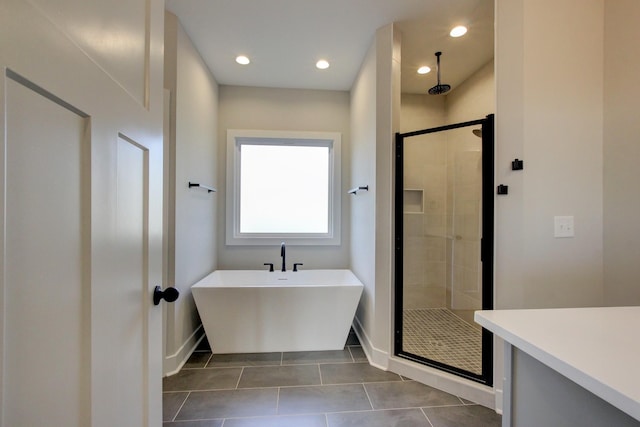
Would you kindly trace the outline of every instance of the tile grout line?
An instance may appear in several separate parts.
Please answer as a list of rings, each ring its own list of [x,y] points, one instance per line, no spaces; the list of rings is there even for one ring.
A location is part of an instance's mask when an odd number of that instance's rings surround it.
[[[320,381],[320,385],[324,385],[322,375],[320,364],[320,363],[317,364],[319,376]]]
[[[241,369],[241,370],[240,374],[236,383],[235,389],[237,390],[239,386],[240,381],[244,372],[245,367],[243,366]]]
[[[362,386],[364,390],[371,407],[371,410],[373,410],[375,409],[372,403],[371,399],[364,383],[361,383]]]
[[[174,416],[172,417],[171,422],[173,422],[175,421],[177,416],[180,412],[184,406],[188,398],[190,397],[191,391],[189,391],[188,390],[187,395],[177,411],[176,412]]]
[[[421,412],[422,412],[430,426],[433,427],[433,424],[432,424],[430,419],[429,418],[426,414],[424,410],[424,408],[420,407],[422,408],[419,408]]]

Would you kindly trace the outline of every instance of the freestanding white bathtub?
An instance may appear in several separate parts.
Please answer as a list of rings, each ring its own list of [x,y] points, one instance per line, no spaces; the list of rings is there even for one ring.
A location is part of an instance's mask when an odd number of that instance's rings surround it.
[[[243,270],[216,270],[192,286],[192,293],[213,353],[246,353],[323,350],[343,349],[364,286],[350,270],[310,270],[278,272]]]

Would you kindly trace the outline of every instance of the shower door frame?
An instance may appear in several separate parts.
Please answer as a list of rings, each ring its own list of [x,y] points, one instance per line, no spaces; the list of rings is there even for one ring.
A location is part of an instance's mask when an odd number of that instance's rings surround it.
[[[494,269],[493,262],[494,240],[494,115],[490,114],[486,118],[482,119],[404,133],[396,133],[395,148],[395,306],[394,333],[394,354],[399,357],[417,362],[489,386],[493,386],[493,334],[482,327],[481,373],[479,374],[411,353],[402,350],[403,336],[403,242],[404,220],[404,144],[405,138],[473,126],[482,125],[482,234],[480,248],[480,261],[482,265],[482,310],[493,310],[493,277]]]

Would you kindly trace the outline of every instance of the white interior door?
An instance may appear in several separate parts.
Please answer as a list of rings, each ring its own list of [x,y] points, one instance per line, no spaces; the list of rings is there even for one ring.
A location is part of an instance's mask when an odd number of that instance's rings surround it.
[[[0,222],[0,320],[0,426],[161,426],[161,308],[152,304],[153,287],[162,281],[162,60],[163,2],[155,0],[116,0],[102,3],[73,0],[0,0],[0,127]]]
[[[90,337],[85,327],[91,324],[88,307],[90,303],[90,280],[87,268],[90,264],[87,223],[82,219],[89,214],[87,187],[82,184],[90,181],[85,168],[88,149],[85,139],[86,119],[14,80],[6,79],[7,128],[6,153],[5,285],[4,314],[5,318],[4,393],[3,411],[5,425],[43,425],[65,421],[71,426],[88,425],[89,411],[85,398],[90,393]],[[51,394],[54,390],[65,390],[54,399]]]

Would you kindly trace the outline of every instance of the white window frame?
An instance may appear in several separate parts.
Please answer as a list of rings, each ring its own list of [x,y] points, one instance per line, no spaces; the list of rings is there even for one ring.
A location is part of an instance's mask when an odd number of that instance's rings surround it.
[[[282,241],[294,245],[341,245],[341,134],[337,132],[276,131],[227,129],[226,230],[226,245],[279,245]],[[310,146],[308,145],[324,146],[329,148],[329,204],[328,233],[240,233],[240,148],[242,144],[290,145]],[[295,193],[290,196],[295,198]]]

